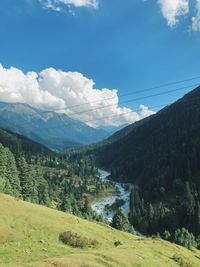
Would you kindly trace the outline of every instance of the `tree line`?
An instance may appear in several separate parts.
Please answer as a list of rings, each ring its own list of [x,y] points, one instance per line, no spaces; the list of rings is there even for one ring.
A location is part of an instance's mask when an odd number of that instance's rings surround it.
[[[36,204],[39,204],[54,208],[66,212],[66,211],[78,216],[91,220],[105,221],[103,217],[98,215],[91,209],[88,197],[91,194],[97,194],[105,188],[98,176],[98,171],[92,162],[83,159],[72,163],[67,162],[64,155],[55,153],[51,154],[51,155],[40,153],[31,156],[31,153],[26,154],[26,151],[21,151],[21,153],[14,153],[7,147],[0,144],[0,192],[11,195]]]

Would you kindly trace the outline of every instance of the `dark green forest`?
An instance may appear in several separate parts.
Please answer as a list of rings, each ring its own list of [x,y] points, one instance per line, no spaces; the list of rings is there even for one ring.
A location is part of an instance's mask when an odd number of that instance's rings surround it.
[[[138,188],[131,193],[130,199],[131,205],[129,219],[131,223],[136,229],[145,234],[156,234],[158,231],[161,235],[166,231],[173,235],[177,229],[186,228],[196,236],[200,235],[200,86],[193,91],[186,95],[175,103],[165,108],[156,114],[135,124],[128,126],[101,143],[74,151],[70,151],[72,158],[76,159],[81,157],[82,155],[93,156],[96,160],[97,165],[110,171],[112,179],[117,181],[134,183]]]
[[[89,197],[98,195],[107,186],[100,181],[97,169],[91,161],[82,159],[78,161],[68,162],[64,154],[59,154],[48,149],[22,136],[0,129],[0,140],[2,144],[0,144],[0,192],[14,196],[33,203],[44,205],[60,210],[69,212],[80,217],[92,220],[104,221],[104,219],[93,212],[90,206],[88,198]]]

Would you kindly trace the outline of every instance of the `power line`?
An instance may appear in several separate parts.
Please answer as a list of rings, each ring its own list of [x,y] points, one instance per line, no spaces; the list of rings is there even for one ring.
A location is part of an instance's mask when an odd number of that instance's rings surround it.
[[[160,93],[150,95],[133,99],[130,99],[126,101],[121,102],[120,104],[123,103],[127,103],[136,101],[150,98],[158,96],[163,95],[174,92],[182,90],[188,88],[200,85],[198,84],[194,84],[192,85],[186,86],[170,90]],[[125,112],[121,114],[116,114],[109,116],[103,117],[96,119],[89,120],[85,121],[79,118],[73,118],[85,123],[87,123],[95,121],[100,121],[104,119],[105,118],[121,116],[127,114],[129,114],[133,112],[138,112],[142,109],[135,109],[137,110],[132,110],[129,112]],[[89,112],[96,110],[105,108],[110,106],[114,106],[117,104],[112,104],[110,105],[102,106],[98,108],[87,110],[80,112],[69,114],[65,114],[69,117],[71,117],[73,115],[79,115],[84,113]],[[158,105],[151,107],[147,107],[150,109],[161,107],[166,105],[168,104],[160,104],[162,105]],[[23,124],[26,125],[26,123]]]
[[[89,120],[87,121],[82,121],[85,123],[93,122],[94,121],[98,121],[108,118],[114,117],[118,117],[123,115],[130,114],[134,112],[138,112],[142,110],[141,109],[137,109],[137,110],[126,112],[125,112],[121,114],[117,114],[109,116],[105,116],[101,118]],[[161,104],[154,106],[147,107],[150,109],[154,109],[156,108],[169,106],[175,103],[176,102],[171,102],[169,103]],[[199,97],[196,97],[184,100],[181,100],[182,104],[184,102],[189,102],[193,100],[193,101],[199,99],[200,99],[200,95]],[[179,101],[178,99],[177,101]]]
[[[187,86],[186,86],[179,88],[174,89],[163,92],[150,95],[149,95],[142,97],[126,100],[119,103],[120,104],[128,103],[140,100],[142,100],[158,96],[167,94],[182,90],[192,87],[197,86],[200,84],[198,83],[199,84],[195,84]],[[69,114],[68,115],[68,116],[79,115],[85,113],[94,111],[102,109],[109,107],[114,106],[117,104],[115,103],[116,104],[111,104],[99,107],[92,109],[87,110],[73,113]]]
[[[190,79],[185,79],[168,83],[155,86],[144,89],[129,93],[119,95],[118,97],[124,97],[141,93],[154,90],[157,89],[166,87],[182,83],[187,82],[198,79],[200,79],[200,76],[195,76],[197,77],[188,78]],[[102,101],[114,99],[116,97],[111,97],[107,98],[104,98],[100,100],[93,101],[87,102],[80,104],[69,106],[64,108],[67,109],[71,109],[73,108],[82,106],[87,105],[93,103],[101,103]],[[55,109],[58,111],[64,109]]]
[[[184,99],[186,100],[183,99],[179,100],[181,99],[177,100],[182,102],[181,103],[187,102],[191,102],[195,100],[200,99],[200,96],[196,96],[198,97],[192,97],[188,99]],[[150,107],[151,109],[160,107],[169,106],[175,103],[176,102],[171,102],[173,103],[162,104],[155,106]],[[22,194],[21,197],[25,196],[28,197],[35,197],[36,195],[25,193],[27,194]],[[85,123],[98,120],[102,120],[102,118],[100,119],[98,119],[87,121]],[[114,116],[109,116],[103,118],[107,118],[117,116],[121,116],[119,115],[112,115]],[[126,113],[120,114],[122,115],[127,114],[132,112],[128,112]],[[24,200],[19,197],[18,199],[22,200]],[[135,111],[139,111],[141,110],[137,110]]]
[[[190,81],[198,79],[200,79],[200,76],[197,76],[192,78],[179,81],[173,82],[168,83],[152,87],[141,90],[136,91],[132,93],[122,94],[124,95],[119,95],[119,97],[130,96],[128,95],[137,94],[143,92],[150,91],[152,90],[161,88],[166,87],[173,85],[174,85]]]
[[[109,116],[105,116],[101,118],[91,120],[85,121],[82,122],[87,123],[89,123],[90,122],[102,120],[106,118],[116,117],[128,114],[131,114],[132,113],[141,111],[141,109],[135,109],[137,110],[132,111],[134,110],[126,112],[125,112],[121,114],[117,114]],[[162,104],[154,106],[150,107],[147,108],[152,109],[167,106],[165,105],[170,105],[168,104]]]

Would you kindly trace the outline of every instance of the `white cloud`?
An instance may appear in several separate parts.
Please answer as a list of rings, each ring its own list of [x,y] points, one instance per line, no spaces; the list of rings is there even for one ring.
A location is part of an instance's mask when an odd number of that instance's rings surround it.
[[[146,106],[141,104],[140,107],[140,118],[138,119],[143,119],[151,115],[155,114],[155,112],[151,110]]]
[[[171,27],[175,26],[179,21],[179,18],[186,15],[192,19],[192,25],[188,27],[194,31],[200,31],[200,0],[192,1],[194,0],[156,0],[159,5],[161,9],[162,14],[167,21],[168,25]],[[195,8],[196,15],[192,17],[193,12]],[[190,11],[191,8],[191,13]]]
[[[158,4],[159,4],[163,15],[167,21],[168,25],[172,27],[176,25],[178,21],[178,17],[185,15],[189,13],[189,0],[158,0]]]
[[[93,126],[108,125],[116,125],[116,126],[137,121],[154,113],[142,104],[140,107],[140,112],[135,112],[128,108],[119,106],[119,99],[117,94],[117,90],[111,90],[106,88],[100,89],[95,89],[95,84],[92,80],[85,77],[80,73],[76,72],[66,72],[52,68],[45,69],[39,73],[33,72],[24,73],[19,69],[12,67],[7,69],[0,65],[0,101],[9,102],[17,102],[26,103],[33,106],[47,110],[59,111],[65,113],[71,117],[84,121],[91,121],[89,124]],[[103,106],[108,106],[105,108],[98,108]],[[84,111],[91,110],[88,112]]]
[[[200,0],[196,0],[196,11],[197,9],[196,14],[196,16],[192,17],[192,29],[195,31],[200,31]]]
[[[39,0],[39,1],[42,5],[44,8],[53,10],[59,12],[63,11],[64,6],[65,7],[68,8],[69,12],[71,10],[70,7],[70,6],[79,7],[86,7],[97,8],[99,3],[98,0]]]
[[[188,27],[194,31],[200,31],[200,0],[155,0],[159,6],[161,10],[162,16],[166,19],[167,23],[170,27],[172,27],[176,26],[180,19],[182,17],[187,15],[188,17],[189,15],[192,20],[192,25],[188,25],[190,26]],[[45,9],[49,9],[58,12],[63,12],[67,10],[70,13],[74,15],[74,11],[72,7],[80,8],[81,7],[94,8],[98,8],[100,0],[38,0]],[[195,8],[196,10],[196,15],[192,17],[190,10],[190,8],[193,12]],[[141,0],[145,2],[149,0]],[[33,1],[31,0],[25,0],[28,1]],[[194,5],[195,3],[195,7],[194,9]]]
[[[0,100],[7,102],[16,102],[27,103],[37,107],[41,107],[48,108],[49,106],[49,102],[52,108],[62,107],[66,106],[63,100],[58,98],[50,93],[46,90],[41,90],[38,80],[38,74],[34,72],[29,72],[25,75],[21,70],[12,67],[9,69],[4,68],[0,64]]]

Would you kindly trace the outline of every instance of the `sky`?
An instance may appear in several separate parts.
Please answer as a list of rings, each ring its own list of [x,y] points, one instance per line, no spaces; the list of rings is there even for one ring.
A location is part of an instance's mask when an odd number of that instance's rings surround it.
[[[60,112],[64,112],[70,116],[85,122],[95,127],[103,125],[121,125],[127,123],[131,123],[150,115],[159,110],[163,106],[174,101],[199,84],[200,79],[144,91],[152,87],[188,79],[200,76],[200,0],[43,0],[1,0],[0,7],[0,101],[13,102],[23,102],[39,108]],[[159,94],[158,96],[146,97],[154,94]],[[163,94],[174,89],[176,91],[169,93]]]

